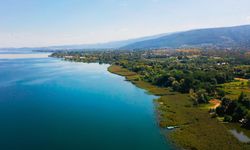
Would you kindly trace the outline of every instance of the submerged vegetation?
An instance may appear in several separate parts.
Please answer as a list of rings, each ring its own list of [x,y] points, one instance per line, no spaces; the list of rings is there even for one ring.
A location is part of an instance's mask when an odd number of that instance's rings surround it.
[[[107,51],[69,52],[65,51],[52,54],[52,57],[56,57],[71,61],[90,63],[94,62],[101,63],[107,63],[112,64],[108,71],[124,76],[137,86],[143,88],[156,95],[161,96],[157,101],[159,124],[163,129],[169,126],[176,126],[181,127],[167,135],[179,145],[187,149],[222,149],[245,149],[250,148],[247,144],[241,143],[228,132],[229,128],[227,124],[223,124],[223,122],[231,122],[246,129],[250,129],[250,89],[250,57],[249,52],[241,50],[211,50],[185,49],[171,50],[161,49],[159,50],[117,51]]]

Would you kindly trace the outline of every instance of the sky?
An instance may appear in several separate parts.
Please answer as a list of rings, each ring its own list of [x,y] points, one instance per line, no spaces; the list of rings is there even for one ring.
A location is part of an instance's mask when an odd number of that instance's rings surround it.
[[[250,0],[0,0],[0,47],[39,47],[60,45],[83,44],[98,43],[128,39],[152,35],[186,30],[199,28],[216,27],[230,26],[250,24]]]

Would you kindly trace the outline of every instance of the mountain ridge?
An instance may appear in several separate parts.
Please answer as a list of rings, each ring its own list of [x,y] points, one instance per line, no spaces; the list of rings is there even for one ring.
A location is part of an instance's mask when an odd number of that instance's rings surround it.
[[[81,50],[92,49],[90,50],[97,49],[115,49],[120,50],[133,49],[147,49],[170,48],[180,48],[193,47],[191,48],[200,47],[210,47],[229,48],[233,48],[237,47],[250,49],[250,25],[242,25],[238,26],[210,28],[196,29],[171,33],[166,33],[149,36],[131,39],[125,40],[106,42],[103,43],[89,44],[61,45],[57,46],[39,47],[34,47],[12,48],[0,48],[0,50],[59,50]]]
[[[190,47],[194,47],[213,46],[226,48],[229,47],[238,47],[242,46],[250,48],[250,25],[240,25],[242,26],[224,27],[212,28],[198,29],[185,31],[171,34],[165,36],[150,40],[148,40],[137,42],[121,47],[123,49],[144,49],[165,48],[171,48]]]

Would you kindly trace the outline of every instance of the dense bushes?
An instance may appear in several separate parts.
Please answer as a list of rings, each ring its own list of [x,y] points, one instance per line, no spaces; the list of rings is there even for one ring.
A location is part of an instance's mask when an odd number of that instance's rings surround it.
[[[215,95],[217,91],[216,90],[216,85],[227,82],[232,81],[234,77],[233,74],[228,66],[224,66],[219,68],[215,64],[203,64],[203,67],[198,64],[194,63],[195,61],[190,59],[188,62],[187,59],[183,65],[180,60],[172,58],[171,62],[167,60],[163,62],[156,61],[153,63],[149,63],[146,61],[134,61],[130,62],[122,63],[120,65],[141,75],[143,80],[162,87],[169,87],[176,91],[184,93],[188,93],[192,88],[196,93],[200,90],[204,90],[210,95]],[[218,93],[219,96],[223,97],[225,94],[221,89]],[[200,102],[206,102],[206,100],[200,100]],[[214,69],[213,65],[217,67],[217,70]],[[194,60],[200,59],[204,59],[202,58],[197,58]]]
[[[238,99],[239,100],[231,100],[227,98],[224,98],[222,101],[222,102],[221,106],[216,109],[216,112],[219,116],[224,117],[224,121],[231,122],[241,122],[243,127],[250,128],[250,118],[249,109],[250,99],[243,93],[241,93]]]

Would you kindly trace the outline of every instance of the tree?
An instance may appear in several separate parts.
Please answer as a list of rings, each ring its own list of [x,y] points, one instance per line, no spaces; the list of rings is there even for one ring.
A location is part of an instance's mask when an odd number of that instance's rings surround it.
[[[169,75],[165,74],[166,75],[161,75],[161,76],[155,79],[156,84],[155,82],[155,84],[159,86],[169,86],[169,77],[170,79]]]
[[[231,122],[232,120],[232,116],[228,115],[225,115],[224,118],[224,122]]]
[[[225,112],[225,107],[223,106],[218,107],[216,109],[216,113],[220,116],[224,116]]]
[[[243,102],[246,96],[244,93],[245,92],[241,92],[240,96],[239,94],[238,100],[239,102]]]
[[[218,94],[219,98],[223,98],[226,94],[225,91],[221,89],[217,89],[217,96]]]
[[[186,77],[185,79],[181,79],[180,84],[181,92],[185,93],[189,92],[190,89],[193,88],[193,82],[194,82],[192,78],[190,77]]]
[[[197,94],[193,91],[195,90],[191,89],[189,91],[189,95],[192,100],[194,101],[194,105],[198,105],[197,96]]]
[[[248,129],[250,129],[250,112],[247,113],[249,114],[247,114],[243,123],[242,126]]]
[[[250,109],[250,100],[247,96],[247,95],[242,92],[241,93],[238,99],[239,103],[240,103],[244,106]]]
[[[218,83],[216,79],[217,78],[212,78],[210,82],[212,83],[210,84],[217,85]]]
[[[208,97],[207,92],[206,94],[206,90],[202,89],[200,90],[196,93],[197,95],[197,102],[200,103],[208,103],[209,98]]]
[[[243,106],[239,104],[238,105],[235,110],[232,116],[232,120],[235,122],[237,122],[245,117],[245,116],[248,112],[248,110]]]
[[[241,93],[238,99],[239,103],[240,103],[244,106],[248,108],[250,108],[250,100],[247,96],[247,95],[242,92]]]
[[[173,81],[177,80],[175,78],[171,76],[171,77],[168,78],[168,80],[170,83],[171,86],[173,82]]]
[[[177,81],[173,81],[172,83],[172,87],[174,91],[179,91],[180,89],[180,83]]]

